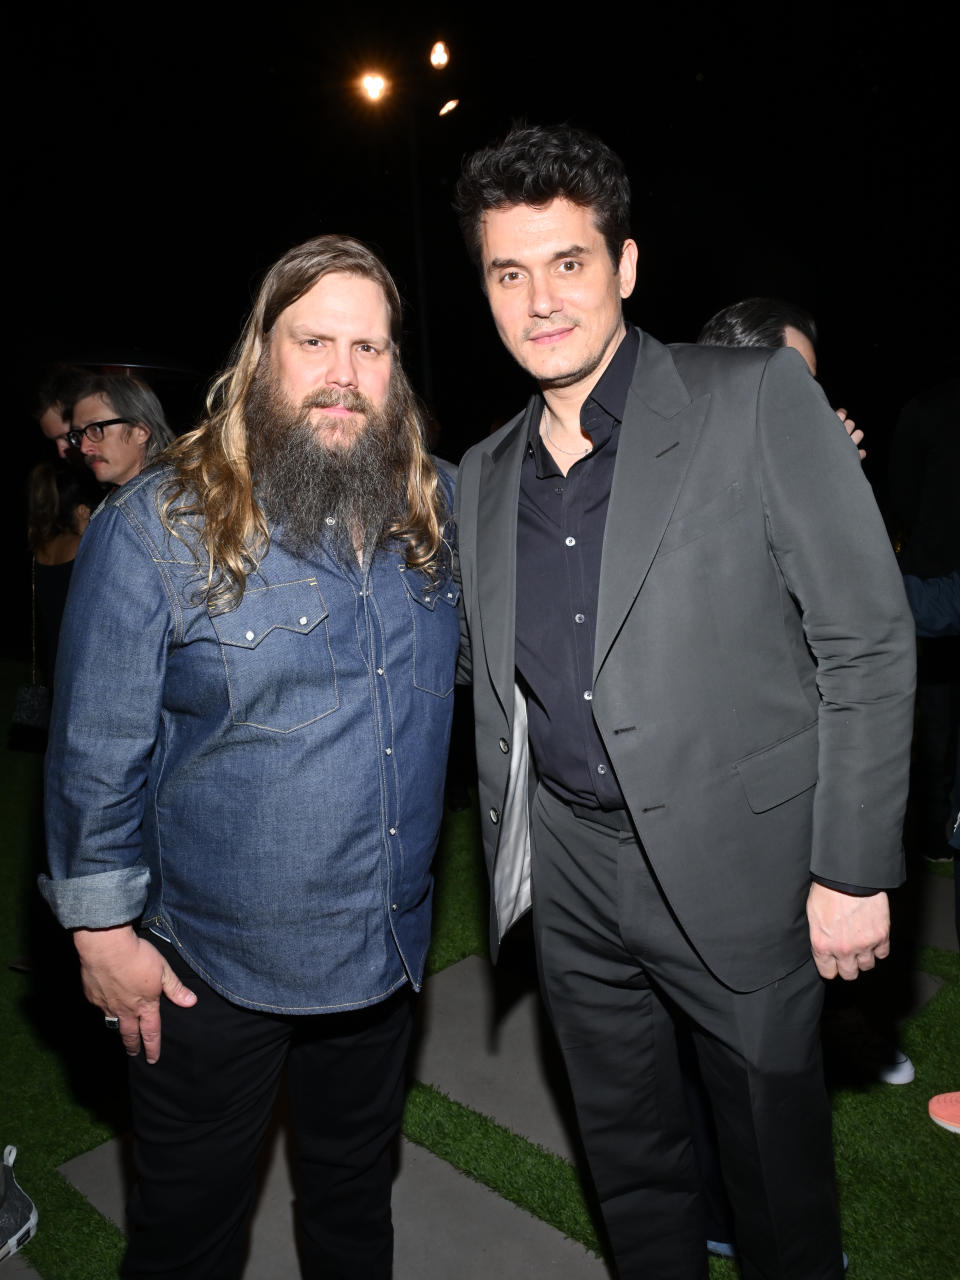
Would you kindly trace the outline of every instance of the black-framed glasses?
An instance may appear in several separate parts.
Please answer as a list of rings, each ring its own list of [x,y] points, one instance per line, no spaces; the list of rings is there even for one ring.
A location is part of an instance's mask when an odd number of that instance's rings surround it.
[[[129,424],[130,420],[118,417],[94,422],[80,428],[72,428],[66,432],[66,438],[71,447],[79,448],[83,437],[87,436],[92,443],[98,443],[103,439],[105,428],[114,425]]]

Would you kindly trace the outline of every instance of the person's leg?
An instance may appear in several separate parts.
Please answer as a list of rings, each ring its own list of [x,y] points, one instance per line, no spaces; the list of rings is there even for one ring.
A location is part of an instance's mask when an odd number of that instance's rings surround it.
[[[386,1001],[363,1010],[306,1019],[296,1027],[288,1061],[288,1079],[295,1138],[295,1179],[303,1277],[309,1280],[389,1280],[392,1271],[393,1233],[390,1208],[395,1142],[400,1128],[405,1095],[405,1066],[411,1031],[412,994],[406,987]]]
[[[842,1253],[833,1177],[830,1109],[822,1073],[819,1028],[824,986],[811,960],[795,972],[755,992],[735,993],[712,976],[680,929],[638,844],[623,842],[618,891],[621,933],[626,947],[641,958],[652,985],[678,1006],[691,1022],[701,1070],[717,1128],[724,1181],[733,1211],[737,1257],[745,1280],[831,1280],[842,1276]]]
[[[700,1280],[707,1275],[705,1224],[678,1063],[673,1020],[648,983],[640,963],[624,949],[617,922],[619,836],[615,830],[575,818],[567,808],[542,792],[535,803],[533,819],[533,904],[534,932],[543,995],[567,1068],[583,1142],[621,1280]]]
[[[734,1234],[732,1213],[721,1169],[716,1127],[708,1095],[705,1090],[689,1024],[684,1019],[677,1027],[678,1050],[685,1096],[704,1203],[706,1240],[723,1256],[730,1256],[734,1248]]]
[[[823,985],[812,963],[760,991],[745,994],[726,992],[719,1024],[711,1006],[694,1035],[704,1079],[716,1121],[725,1183],[733,1208],[737,1254],[743,1280],[773,1277],[824,1280],[842,1276],[842,1251],[834,1183],[830,1105],[823,1078],[818,1029]]]
[[[234,1006],[213,991],[181,960],[175,949],[151,937],[199,999],[189,1010],[163,1002],[161,1055],[157,1063],[148,1066],[142,1054],[130,1062],[130,1077],[136,1181],[128,1207],[129,1244],[121,1273],[126,1280],[165,1276],[179,1280],[236,1280],[241,1275],[247,1246],[246,1231],[255,1188],[257,1159],[274,1102],[290,1033],[287,1021]]]

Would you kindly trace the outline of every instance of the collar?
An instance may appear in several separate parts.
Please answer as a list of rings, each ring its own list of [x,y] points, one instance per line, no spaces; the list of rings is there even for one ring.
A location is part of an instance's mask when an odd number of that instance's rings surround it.
[[[633,377],[640,345],[640,332],[635,326],[627,325],[626,333],[598,382],[581,407],[580,418],[581,424],[594,441],[596,447],[600,443],[590,425],[592,418],[596,424],[597,416],[611,418],[618,424],[622,422],[627,398]],[[534,411],[529,419],[526,454],[539,458],[541,465],[538,470],[547,467],[552,471],[555,467],[540,438],[539,429],[544,407],[542,394],[535,397]],[[609,429],[603,433],[604,440],[609,434]]]

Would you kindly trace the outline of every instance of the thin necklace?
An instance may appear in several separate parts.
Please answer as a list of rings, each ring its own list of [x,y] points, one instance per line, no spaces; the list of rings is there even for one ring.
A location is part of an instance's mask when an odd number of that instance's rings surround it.
[[[576,450],[568,450],[558,445],[553,438],[550,432],[549,423],[549,413],[546,404],[544,404],[542,423],[547,438],[550,444],[559,452],[565,455],[579,457],[585,456],[591,452],[592,444],[584,448]]]

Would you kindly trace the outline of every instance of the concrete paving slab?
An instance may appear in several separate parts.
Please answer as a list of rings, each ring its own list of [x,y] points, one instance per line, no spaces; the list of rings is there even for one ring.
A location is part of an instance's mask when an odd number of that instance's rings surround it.
[[[23,1252],[19,1252],[3,1261],[3,1280],[10,1280],[14,1277],[31,1277],[36,1278],[39,1274],[29,1263]]]
[[[496,1120],[501,1125],[572,1161],[577,1142],[566,1080],[555,1042],[544,1018],[535,984],[509,974],[504,980],[484,959],[470,956],[425,982],[419,1015],[421,1033],[413,1061],[414,1077],[439,1089],[457,1101]]]
[[[546,1224],[469,1179],[427,1151],[405,1141],[401,1145],[400,1169],[394,1184],[393,1211],[395,1226],[394,1280],[489,1280],[490,1275],[524,1276],[526,1280],[550,1280],[560,1274],[567,1280],[609,1280],[609,1271],[599,1259]],[[268,1280],[299,1275],[294,1242],[292,1194],[283,1127],[275,1129],[265,1161],[264,1177],[252,1224],[250,1253],[243,1280]],[[61,1172],[106,1217],[123,1228],[129,1161],[125,1141],[117,1138],[61,1166]]]

